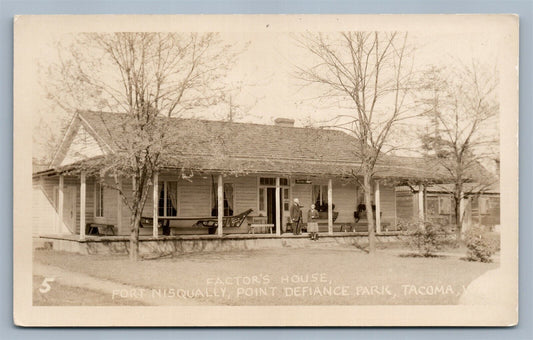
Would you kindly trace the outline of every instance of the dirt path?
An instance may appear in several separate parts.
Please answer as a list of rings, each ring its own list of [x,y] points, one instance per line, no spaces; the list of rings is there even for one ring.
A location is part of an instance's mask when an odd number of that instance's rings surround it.
[[[81,273],[63,269],[59,267],[43,264],[38,262],[34,262],[33,269],[33,275],[41,276],[45,278],[49,278],[48,284],[52,290],[55,282],[61,285],[91,290],[101,292],[118,301],[122,304],[127,304],[127,302],[132,300],[140,302],[145,305],[160,306],[193,305],[198,305],[198,303],[189,301],[184,299],[165,298],[152,294],[149,289],[119,283],[108,280],[97,278]]]

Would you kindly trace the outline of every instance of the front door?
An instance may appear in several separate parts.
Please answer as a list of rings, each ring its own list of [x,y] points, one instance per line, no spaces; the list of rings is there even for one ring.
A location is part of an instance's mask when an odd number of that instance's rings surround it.
[[[276,218],[276,199],[275,195],[276,191],[276,188],[269,188],[271,187],[267,188],[267,220],[269,224],[275,224]],[[283,214],[282,207],[281,205],[283,201],[282,190],[280,190],[280,204],[279,211],[280,211],[282,215],[281,216],[280,221],[283,221]]]

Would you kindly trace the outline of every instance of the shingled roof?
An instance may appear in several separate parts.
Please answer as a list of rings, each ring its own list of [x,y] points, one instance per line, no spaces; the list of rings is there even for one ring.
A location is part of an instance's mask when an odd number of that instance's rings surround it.
[[[297,175],[318,176],[322,175],[345,176],[353,172],[357,173],[361,164],[357,151],[357,140],[343,131],[326,129],[254,124],[192,119],[170,118],[161,118],[173,139],[173,143],[166,149],[163,158],[167,168],[184,168],[205,171],[222,171],[231,172],[237,170],[244,173],[272,173],[288,175]],[[440,181],[449,176],[444,169],[421,158],[387,156],[383,155],[376,165],[375,178],[390,178],[432,180]],[[128,122],[128,115],[124,114],[95,112],[79,112],[74,119],[93,135],[104,150],[111,153],[115,151],[117,142],[127,140],[127,129],[124,129],[124,122]],[[68,143],[68,138],[63,141]]]

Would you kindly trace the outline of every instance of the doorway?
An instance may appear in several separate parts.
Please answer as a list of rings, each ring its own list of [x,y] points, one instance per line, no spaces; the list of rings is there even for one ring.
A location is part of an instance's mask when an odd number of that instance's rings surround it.
[[[279,209],[275,209],[276,203],[276,188],[267,187],[267,223],[271,224],[275,224],[276,218],[276,210],[279,210],[281,214],[281,216],[280,220],[283,225],[283,190],[280,190],[279,198],[280,204],[280,205]]]

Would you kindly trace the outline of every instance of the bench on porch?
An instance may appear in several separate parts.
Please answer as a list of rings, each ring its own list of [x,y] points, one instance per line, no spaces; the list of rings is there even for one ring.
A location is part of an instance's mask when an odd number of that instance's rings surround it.
[[[368,222],[367,215],[366,211],[359,207],[358,206],[358,210],[354,212],[354,223],[347,223],[340,226],[340,232],[344,232],[348,231],[353,232],[368,232]],[[381,231],[388,231],[392,224],[389,222],[384,221],[380,221]],[[375,224],[374,230],[376,227],[376,217],[374,213],[374,226]],[[380,212],[380,217],[383,217],[383,212]]]
[[[116,235],[115,226],[111,224],[97,223],[87,223],[86,226],[86,235],[97,235],[110,236],[114,236]]]
[[[253,211],[253,209],[249,209],[239,214],[232,216],[224,216],[222,219],[223,224],[223,228],[239,228],[245,220],[248,215]],[[212,218],[208,218],[199,220],[192,226],[203,227],[208,228],[208,234],[214,234],[218,227],[218,220],[217,216]]]
[[[248,233],[256,234],[254,232],[258,229],[262,231],[262,230],[269,231],[271,235],[275,226],[276,225],[267,223],[267,217],[263,216],[254,216],[253,218],[252,216],[252,221],[249,225]]]
[[[361,219],[358,221],[359,222],[342,224],[339,231],[342,232],[368,232],[368,221],[365,219]],[[387,229],[391,226],[391,222],[380,222],[382,231],[388,231]]]

